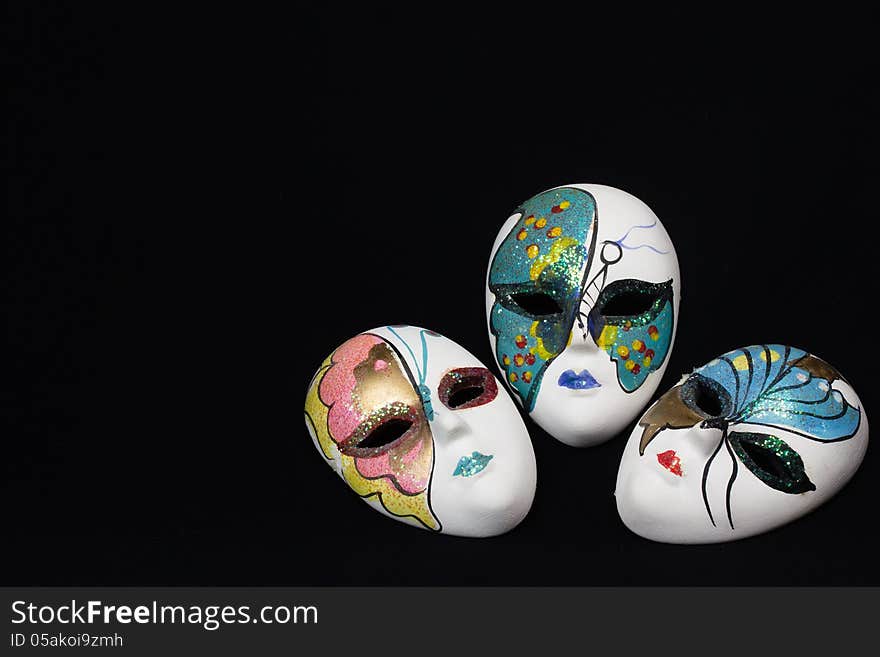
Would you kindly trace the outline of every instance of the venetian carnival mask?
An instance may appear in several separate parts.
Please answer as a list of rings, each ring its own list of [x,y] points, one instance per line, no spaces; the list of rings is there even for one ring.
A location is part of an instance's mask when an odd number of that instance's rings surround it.
[[[573,446],[588,446],[603,442],[621,431],[645,406],[661,380],[673,344],[680,294],[679,268],[673,245],[656,215],[645,204],[628,193],[607,186],[577,184],[541,192],[518,207],[502,227],[494,245],[488,273],[486,300],[490,339],[505,380],[530,416],[555,438]]]
[[[800,517],[832,497],[854,474],[865,455],[868,439],[868,422],[856,393],[832,366],[800,349],[772,343],[733,350],[699,368],[664,395],[641,418],[627,444],[620,465],[615,493],[620,517],[630,530],[652,540],[673,543],[704,543],[728,541],[764,532]]]
[[[437,532],[479,537],[501,534],[516,526],[529,511],[536,488],[536,464],[530,438],[513,402],[499,386],[494,375],[464,348],[435,332],[410,326],[386,326],[357,335],[340,346],[322,363],[309,386],[305,406],[306,426],[321,456],[363,500],[382,513],[403,522]]]

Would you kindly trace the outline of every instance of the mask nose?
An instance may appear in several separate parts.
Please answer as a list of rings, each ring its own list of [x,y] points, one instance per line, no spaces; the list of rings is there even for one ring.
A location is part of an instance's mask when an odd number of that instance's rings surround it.
[[[447,440],[459,437],[467,433],[469,429],[468,423],[462,419],[461,414],[451,410],[444,408],[439,411],[435,411],[433,424],[442,431],[442,438]]]
[[[591,334],[585,320],[583,330],[577,325],[573,328],[570,342],[567,349],[578,353],[593,353],[599,350]]]

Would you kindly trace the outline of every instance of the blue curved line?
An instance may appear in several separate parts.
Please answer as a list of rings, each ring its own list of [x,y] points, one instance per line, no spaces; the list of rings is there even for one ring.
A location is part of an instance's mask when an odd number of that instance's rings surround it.
[[[618,246],[625,249],[630,250],[637,250],[642,248],[646,248],[658,254],[664,255],[670,253],[667,251],[663,251],[659,250],[652,246],[645,244],[633,247],[618,242]]]
[[[626,239],[633,230],[642,228],[646,229],[655,227],[657,224],[657,220],[656,218],[653,224],[647,225],[639,225],[633,226],[627,231],[625,235],[617,240],[618,245]]]

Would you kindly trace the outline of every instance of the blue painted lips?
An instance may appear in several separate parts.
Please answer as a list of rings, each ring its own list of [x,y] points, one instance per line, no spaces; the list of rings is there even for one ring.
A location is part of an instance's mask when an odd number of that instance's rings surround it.
[[[564,387],[576,390],[584,390],[602,386],[587,370],[582,370],[579,374],[573,370],[569,369],[562,373],[558,380],[558,385]]]
[[[457,476],[469,477],[482,471],[493,457],[493,455],[484,455],[478,452],[474,451],[471,456],[465,456],[461,457],[452,475]]]

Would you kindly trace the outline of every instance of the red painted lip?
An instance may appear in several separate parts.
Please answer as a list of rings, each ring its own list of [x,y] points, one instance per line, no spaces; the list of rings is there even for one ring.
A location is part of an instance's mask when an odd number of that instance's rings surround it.
[[[681,460],[674,450],[669,450],[657,454],[657,459],[660,465],[675,475],[680,477],[683,476],[682,465]]]

